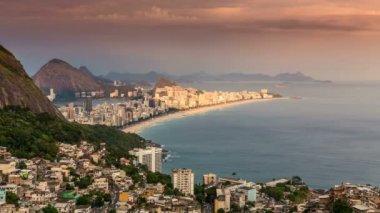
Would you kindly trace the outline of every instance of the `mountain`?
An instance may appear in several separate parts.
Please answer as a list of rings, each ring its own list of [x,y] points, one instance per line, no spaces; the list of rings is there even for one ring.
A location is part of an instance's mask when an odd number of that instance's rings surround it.
[[[272,77],[267,75],[261,74],[260,73],[256,74],[235,73],[231,73],[227,74],[224,74],[217,76],[216,77],[217,80],[226,81],[271,81],[272,79]]]
[[[102,90],[102,86],[87,68],[78,69],[66,62],[59,59],[53,59],[41,67],[40,69],[33,77],[34,82],[44,91],[48,89],[53,88],[57,93],[62,92],[83,92],[98,91]]]
[[[152,83],[158,81],[161,77],[165,77],[170,78],[167,74],[160,73],[153,71],[146,73],[125,73],[111,72],[103,76],[102,77],[106,79],[122,81],[125,82],[130,83],[147,82]]]
[[[103,84],[112,84],[113,82],[114,81],[105,78],[101,76],[97,76],[92,73],[86,66],[80,66],[78,69],[91,78],[95,79],[98,83]]]
[[[236,82],[243,81],[269,81],[292,82],[329,82],[317,80],[300,72],[294,73],[281,73],[277,75],[273,76],[268,75],[259,73],[238,73],[216,74],[209,74],[205,72],[199,72],[190,74],[180,75],[174,75],[170,74],[151,71],[152,72],[146,73],[120,73],[112,72],[102,77],[109,79],[122,81],[130,83],[135,83],[141,81],[145,81],[151,83],[157,82],[161,78],[165,78],[175,82],[184,83],[200,82],[211,81],[232,81]]]
[[[298,73],[282,73],[275,76],[274,75],[274,79],[278,80],[279,81],[286,81],[301,82],[299,81],[307,82],[311,82],[318,81],[309,76],[307,76],[300,72],[296,72]]]
[[[62,117],[61,113],[51,103],[40,90],[33,82],[31,78],[27,75],[22,65],[21,64],[12,53],[1,45],[0,46],[0,109],[9,106],[17,106],[29,108],[32,112],[39,113],[47,112],[51,115],[55,116]]]

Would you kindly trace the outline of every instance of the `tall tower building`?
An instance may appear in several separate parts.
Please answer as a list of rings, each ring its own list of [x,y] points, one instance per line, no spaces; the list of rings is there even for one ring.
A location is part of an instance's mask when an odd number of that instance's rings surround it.
[[[149,171],[156,172],[161,172],[162,162],[162,148],[154,147],[147,147],[144,149],[140,148],[136,148],[130,151],[129,150],[129,154],[136,157],[136,162],[147,166]]]
[[[92,98],[90,97],[88,97],[84,99],[83,104],[83,108],[85,112],[90,113],[92,110]]]
[[[179,190],[186,195],[194,195],[194,174],[191,169],[181,168],[177,169],[173,169],[172,172],[172,179],[173,187]]]

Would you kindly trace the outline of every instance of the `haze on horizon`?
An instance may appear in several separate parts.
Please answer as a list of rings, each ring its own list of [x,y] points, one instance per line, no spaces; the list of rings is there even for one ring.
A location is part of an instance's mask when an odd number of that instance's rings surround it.
[[[233,72],[275,74],[282,72],[301,72],[319,79],[340,80],[380,80],[380,61],[378,57],[380,50],[380,1],[376,0],[250,0],[197,0],[187,1],[179,0],[143,1],[121,0],[71,0],[59,1],[37,0],[20,0],[16,1],[0,0],[0,42],[15,53],[30,74],[34,74],[42,65],[52,58],[60,58],[76,66],[85,65],[97,74],[104,74],[111,71],[144,73],[153,70],[177,74],[198,72],[219,73]]]

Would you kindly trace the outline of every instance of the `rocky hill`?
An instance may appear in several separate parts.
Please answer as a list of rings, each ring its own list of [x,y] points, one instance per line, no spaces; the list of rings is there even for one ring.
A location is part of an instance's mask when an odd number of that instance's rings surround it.
[[[156,88],[163,88],[167,86],[169,87],[176,86],[176,83],[165,78],[161,78],[156,82],[155,87]]]
[[[102,90],[102,86],[92,74],[86,68],[78,69],[66,62],[59,59],[53,59],[43,66],[40,69],[33,77],[34,82],[43,90],[46,90],[52,88],[58,93],[61,92],[84,92],[97,91]]]
[[[52,115],[61,117],[60,113],[33,82],[31,78],[27,74],[21,64],[12,53],[1,45],[0,46],[0,109],[1,109],[7,106],[19,106],[28,108],[35,113],[39,113],[46,112]]]

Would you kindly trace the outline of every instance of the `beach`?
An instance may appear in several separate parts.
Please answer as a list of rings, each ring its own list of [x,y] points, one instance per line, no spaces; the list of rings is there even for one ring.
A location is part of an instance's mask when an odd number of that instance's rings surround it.
[[[233,102],[223,104],[219,104],[210,106],[206,106],[187,110],[180,111],[156,117],[146,120],[145,120],[124,128],[123,131],[129,133],[138,133],[142,131],[143,129],[151,127],[163,122],[188,116],[189,116],[215,110],[220,110],[225,108],[232,107],[244,104],[253,103],[263,102],[281,99],[285,99],[283,98],[274,98],[272,99],[254,99],[244,100]]]

